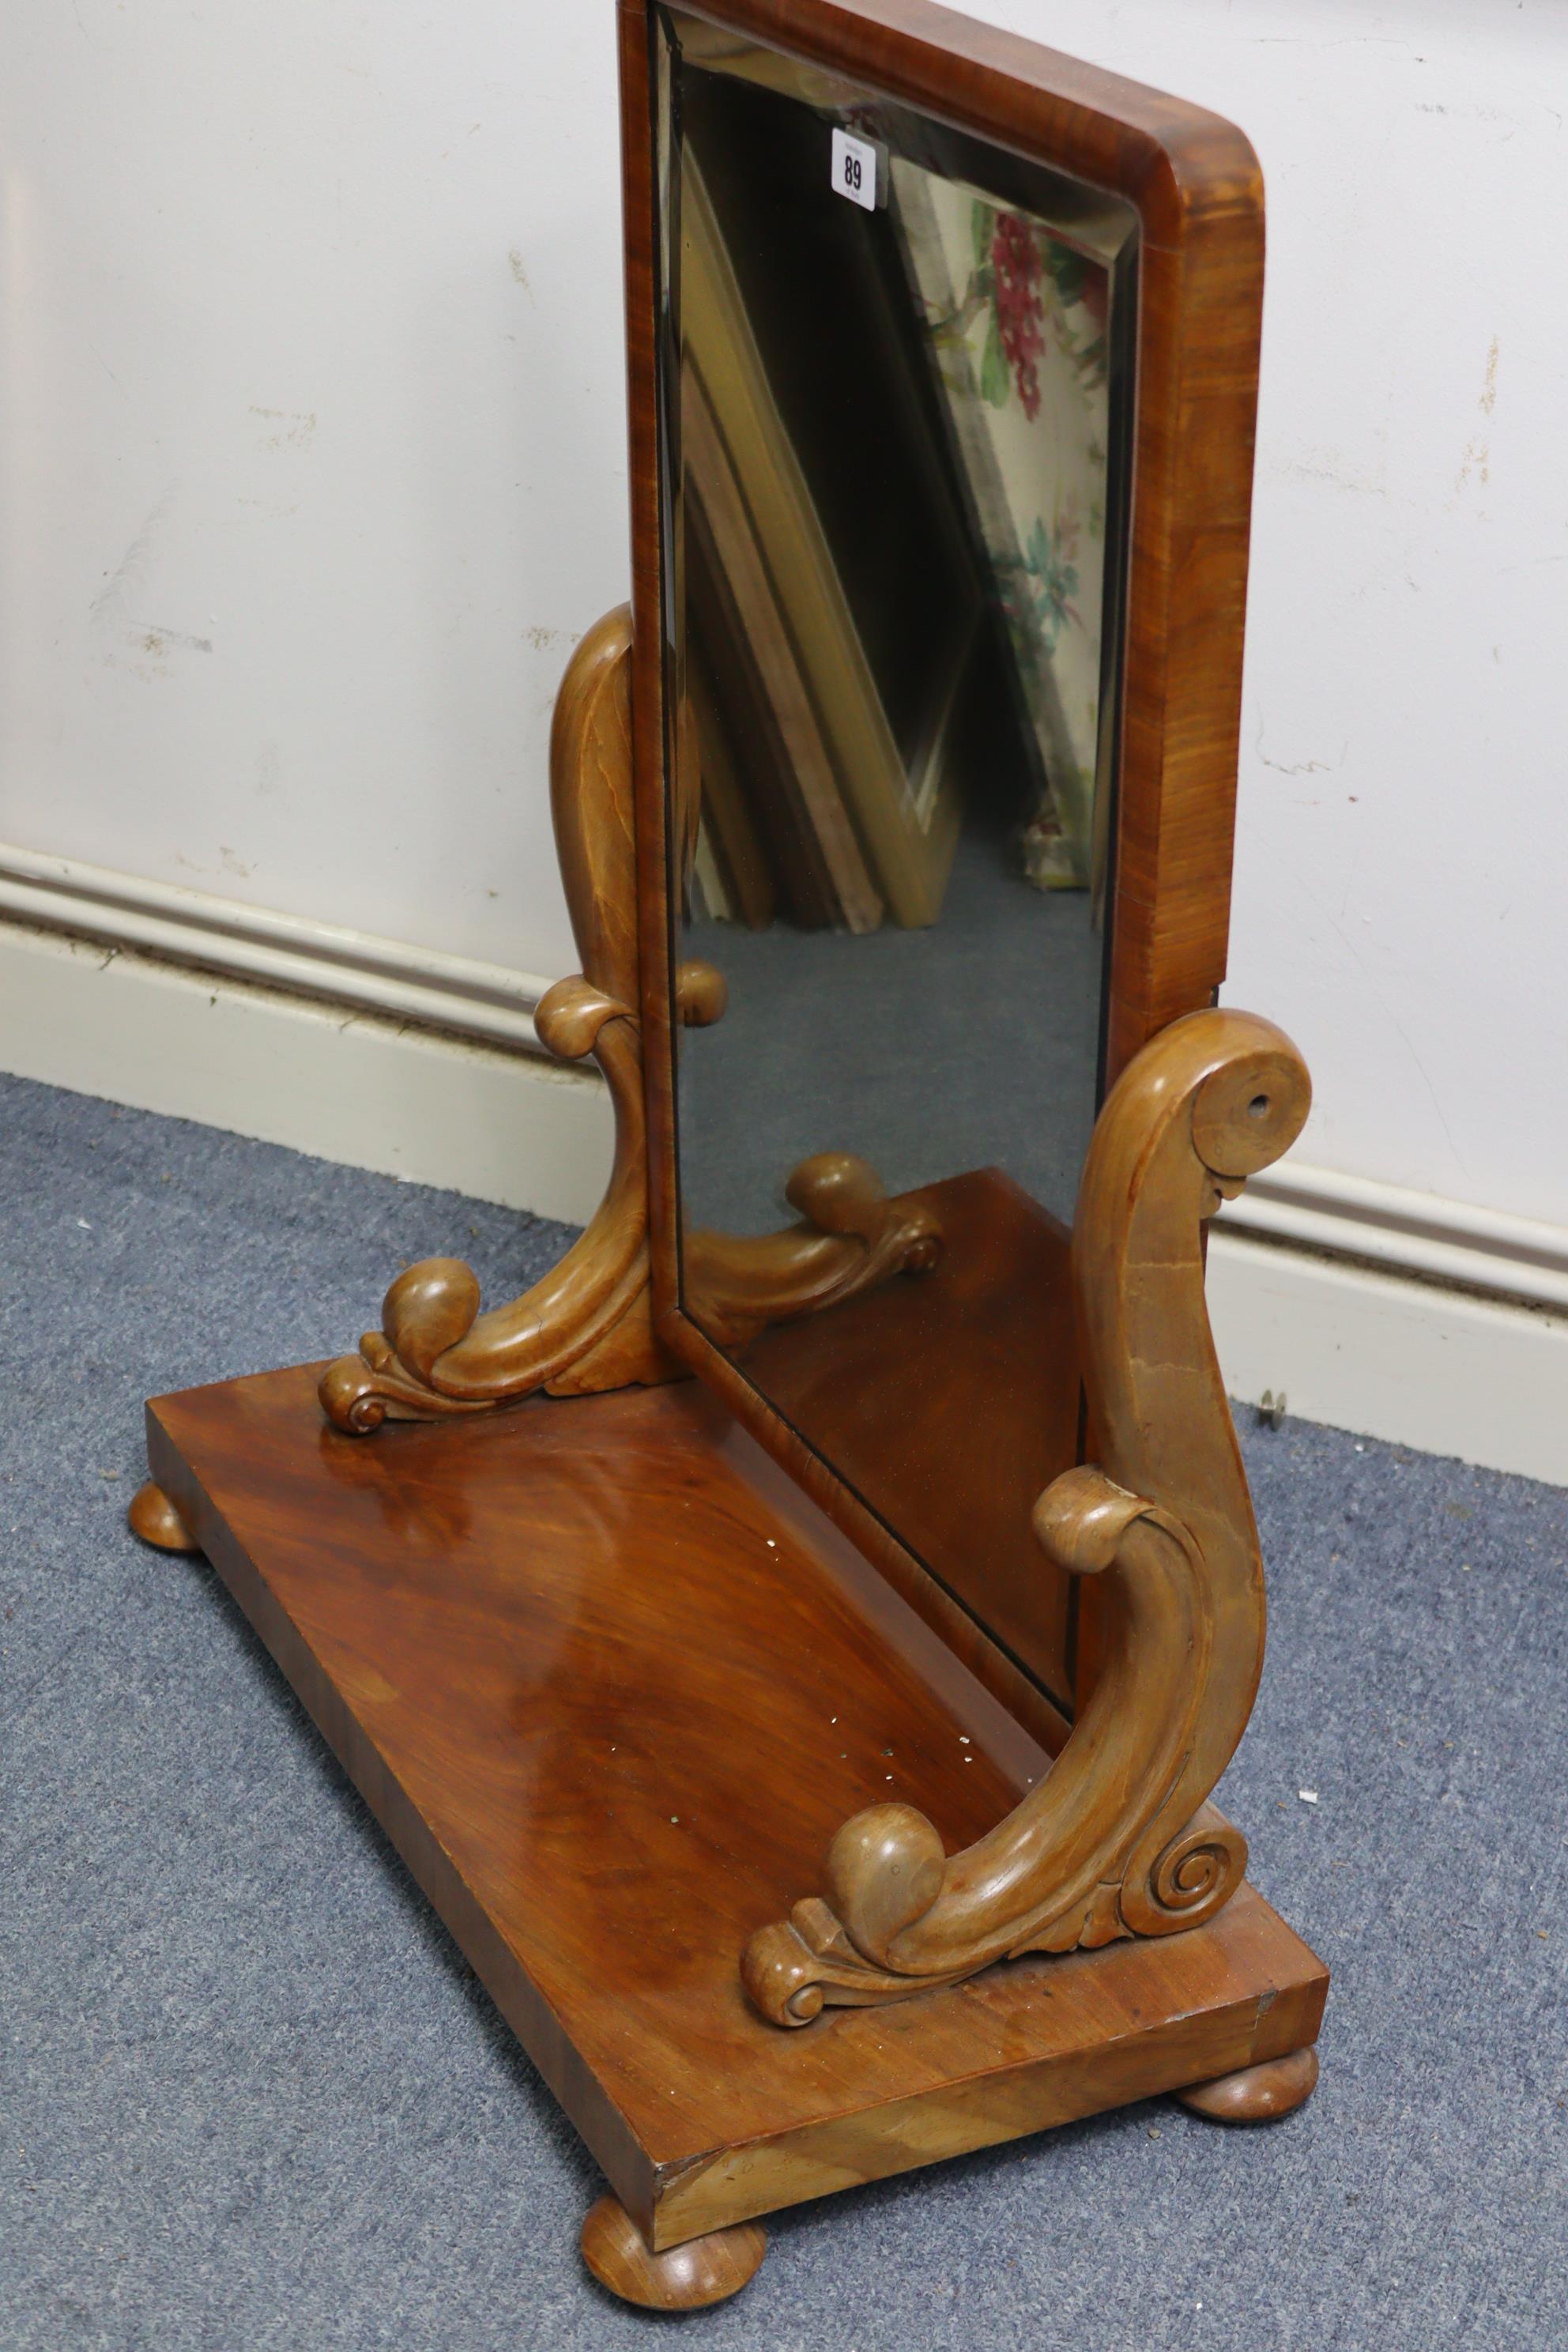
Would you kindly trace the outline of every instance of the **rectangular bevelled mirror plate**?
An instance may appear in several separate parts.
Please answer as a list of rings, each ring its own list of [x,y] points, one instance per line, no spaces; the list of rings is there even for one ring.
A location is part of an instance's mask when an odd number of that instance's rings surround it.
[[[659,15],[659,183],[666,194],[667,575],[674,584],[668,704],[686,714],[676,765],[676,952],[722,975],[723,1015],[679,1035],[677,1131],[684,1302],[696,1323],[944,1582],[963,1592],[984,1548],[987,1608],[1059,1687],[1065,1626],[1042,1657],[1029,1505],[1077,1446],[1078,1384],[1065,1255],[1074,1198],[1100,1091],[1127,466],[1135,215],[1127,204],[704,20],[671,9]],[[881,1265],[865,1233],[831,1230],[847,1186],[859,1222],[919,1210]],[[795,1250],[753,1258],[726,1248],[795,1229]]]
[[[679,1308],[771,1410],[1037,1680],[1064,1702],[1072,1683],[1068,1592],[1031,1543],[1028,1512],[1040,1489],[1082,1453],[1081,1393],[1068,1268],[1075,1196],[1105,1078],[1117,899],[1144,220],[1130,192],[889,90],[812,49],[809,9],[788,16],[789,53],[726,16],[657,5],[648,14],[664,777],[675,1032],[674,1131]]]

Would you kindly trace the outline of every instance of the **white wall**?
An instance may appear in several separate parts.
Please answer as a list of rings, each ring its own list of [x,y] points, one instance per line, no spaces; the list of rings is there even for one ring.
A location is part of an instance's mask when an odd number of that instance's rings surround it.
[[[613,8],[479,1],[450,8],[306,0],[10,0],[0,48],[0,840],[547,975],[574,964],[550,838],[543,768],[550,700],[572,638],[626,592],[627,552]]]
[[[551,695],[573,638],[626,590],[627,573],[613,9],[609,0],[478,0],[447,10],[334,0],[10,0],[0,44],[0,905],[26,916],[40,879],[62,885],[39,916],[154,947],[185,920],[204,961],[265,980],[275,954],[357,977],[353,1002],[405,1012],[414,989],[525,1025],[535,982],[574,964],[549,835],[544,766]],[[1318,1108],[1263,1220],[1270,1233],[1427,1270],[1447,1266],[1552,1304],[1568,1262],[1568,932],[1560,912],[1568,853],[1563,627],[1568,553],[1568,314],[1556,285],[1568,104],[1568,6],[1538,0],[980,0],[980,14],[1229,113],[1253,136],[1268,180],[1270,241],[1230,995],[1283,1021],[1314,1067]],[[47,989],[59,961],[19,944],[0,970]],[[1258,1364],[1289,1359],[1284,1326],[1267,1326]]]
[[[1568,619],[1568,309],[1559,296],[1563,194],[1568,180],[1568,11],[1552,0],[989,0],[986,16],[1228,113],[1247,131],[1265,165],[1268,253],[1230,997],[1280,1019],[1308,1054],[1318,1105],[1299,1152],[1319,1165],[1555,1223],[1568,1223],[1568,932],[1561,913],[1568,841],[1565,623]]]

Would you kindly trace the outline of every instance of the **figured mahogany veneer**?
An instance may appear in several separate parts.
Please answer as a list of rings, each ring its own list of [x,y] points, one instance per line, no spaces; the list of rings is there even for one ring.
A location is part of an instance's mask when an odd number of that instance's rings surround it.
[[[781,2033],[747,2006],[735,1960],[748,1935],[807,1885],[843,1816],[876,1787],[928,1812],[955,1849],[981,1835],[1046,1769],[1046,1755],[718,1405],[695,1384],[521,1406],[506,1416],[384,1431],[374,1446],[323,1426],[312,1404],[320,1365],[185,1391],[149,1406],[151,1470],[266,1643],[604,2168],[653,2252],[792,2202],[1252,2065],[1314,2041],[1327,1982],[1322,1966],[1248,1886],[1209,1926],[1166,1939],[1010,1965],[884,2011],[843,2012],[824,2032]]]

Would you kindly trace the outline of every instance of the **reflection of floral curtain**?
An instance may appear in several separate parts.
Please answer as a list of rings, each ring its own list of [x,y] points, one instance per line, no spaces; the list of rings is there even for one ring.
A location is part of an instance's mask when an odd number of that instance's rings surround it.
[[[898,158],[891,163],[891,208],[928,329],[959,458],[1004,612],[1026,703],[1038,740],[1049,796],[1026,836],[1031,878],[1047,887],[1080,887],[1090,879],[1105,551],[1108,273],[1026,215],[1000,206],[973,189]]]

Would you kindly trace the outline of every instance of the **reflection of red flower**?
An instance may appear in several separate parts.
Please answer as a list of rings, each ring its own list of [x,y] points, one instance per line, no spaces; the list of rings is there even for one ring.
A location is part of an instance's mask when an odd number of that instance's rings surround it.
[[[1016,213],[999,213],[991,247],[999,330],[1003,349],[1026,416],[1032,420],[1037,414],[1041,399],[1036,361],[1043,349],[1042,304],[1038,288],[1042,273],[1042,256],[1029,223]]]
[[[1078,299],[1089,314],[1098,332],[1103,335],[1106,328],[1109,304],[1109,276],[1101,267],[1090,265],[1085,268]]]

